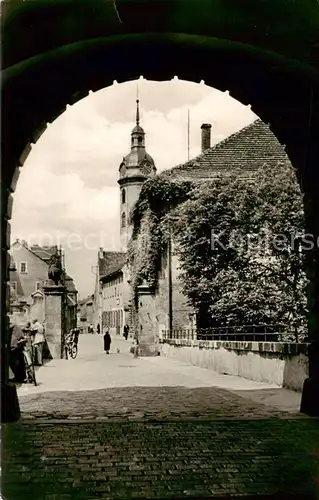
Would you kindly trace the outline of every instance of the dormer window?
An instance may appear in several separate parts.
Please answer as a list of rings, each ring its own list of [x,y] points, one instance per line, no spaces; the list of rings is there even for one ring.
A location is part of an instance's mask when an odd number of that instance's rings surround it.
[[[125,212],[123,212],[121,218],[121,226],[123,229],[126,225],[126,216]]]
[[[122,199],[122,203],[123,205],[126,201],[126,196],[125,189],[122,189],[121,193]]]

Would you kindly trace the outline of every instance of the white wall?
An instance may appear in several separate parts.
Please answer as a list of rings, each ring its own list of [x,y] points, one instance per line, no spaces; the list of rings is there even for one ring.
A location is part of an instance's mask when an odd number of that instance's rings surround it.
[[[190,364],[213,370],[221,374],[235,375],[252,380],[280,386],[297,391],[302,391],[304,381],[308,376],[308,356],[303,352],[287,354],[283,354],[281,347],[286,347],[280,343],[267,344],[268,349],[264,351],[260,350],[260,343],[255,342],[252,350],[245,349],[243,345],[241,349],[234,349],[222,347],[222,342],[203,342],[197,341],[188,343],[188,345],[183,345],[177,341],[171,341],[162,344],[162,353],[167,356],[171,357],[175,357]],[[305,344],[299,344],[302,351]],[[244,342],[240,343],[235,344],[244,344]]]

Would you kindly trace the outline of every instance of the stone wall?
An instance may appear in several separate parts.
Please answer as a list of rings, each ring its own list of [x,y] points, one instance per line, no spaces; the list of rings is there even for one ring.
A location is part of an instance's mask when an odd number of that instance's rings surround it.
[[[187,300],[182,291],[182,283],[179,279],[179,262],[173,248],[171,261],[172,281],[172,327],[175,329],[187,329],[194,328],[194,310],[187,304]],[[167,330],[169,327],[169,266],[167,250],[162,252],[161,263],[161,267],[158,273],[158,284],[156,293],[153,295],[154,303],[154,316],[156,324],[157,335],[160,336],[162,330]],[[141,229],[134,243],[135,247],[135,254],[138,265],[148,249],[150,242],[148,236],[148,220],[145,216],[141,222]],[[134,333],[139,333],[139,312],[135,309],[134,298],[132,294],[131,299],[131,328]]]
[[[179,275],[179,262],[177,257],[173,254],[172,259],[172,325],[173,329],[189,329],[195,327],[192,321],[193,309],[187,304],[187,300],[185,296],[182,292],[182,282],[178,279]],[[156,318],[159,325],[159,334],[162,327],[169,328],[169,295],[168,272],[168,261],[166,253],[162,257],[162,266],[159,274],[158,289],[155,297],[156,313]]]
[[[255,381],[273,384],[297,391],[302,391],[304,381],[308,376],[308,344],[301,344],[283,343],[219,341],[207,341],[165,340],[162,344],[162,354],[180,359],[193,365],[213,370],[221,374],[240,376]]]

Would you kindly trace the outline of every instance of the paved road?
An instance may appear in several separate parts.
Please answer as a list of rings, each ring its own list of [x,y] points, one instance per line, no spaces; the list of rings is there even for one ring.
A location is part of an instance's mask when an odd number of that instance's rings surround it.
[[[156,408],[161,404],[163,408],[169,407],[178,414],[183,413],[183,407],[194,410],[204,416],[208,413],[228,417],[252,416],[256,407],[256,416],[270,417],[286,411],[298,414],[300,405],[300,394],[271,385],[252,381],[236,376],[221,375],[208,369],[197,367],[163,356],[148,358],[134,358],[129,352],[130,343],[121,338],[114,338],[110,355],[106,355],[102,348],[103,338],[96,335],[85,335],[80,337],[78,357],[74,360],[52,360],[37,371],[38,388],[31,385],[22,385],[18,391],[22,412],[26,417],[42,413],[48,415],[52,410],[55,416],[60,414],[70,416],[85,413],[89,416],[90,410],[92,416],[107,416],[109,406],[113,405],[115,410],[121,411],[125,408],[134,408],[135,413],[141,409],[154,413],[152,405]]]
[[[23,386],[18,389],[23,418],[19,423],[3,426],[4,451],[3,456],[3,492],[6,500],[30,499],[35,500],[71,499],[182,498],[220,498],[225,495],[278,494],[281,499],[286,495],[300,494],[302,500],[319,498],[319,421],[298,414],[299,396],[279,388],[234,377],[225,376],[163,357],[135,359],[128,352],[129,344],[121,339],[116,339],[109,357],[102,350],[102,338],[95,336],[82,336],[80,342],[80,353],[76,360],[54,360],[38,370],[39,387]]]

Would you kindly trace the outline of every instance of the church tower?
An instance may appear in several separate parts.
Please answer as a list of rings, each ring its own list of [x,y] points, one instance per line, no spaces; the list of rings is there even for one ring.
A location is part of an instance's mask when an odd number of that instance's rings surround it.
[[[140,125],[139,106],[139,99],[136,100],[136,124],[131,133],[131,151],[123,160],[119,168],[119,178],[118,182],[120,189],[120,237],[121,251],[126,252],[133,228],[130,222],[130,217],[131,211],[138,198],[143,184],[147,179],[156,174],[156,168],[153,158],[146,152],[145,145],[145,133],[143,129]]]

